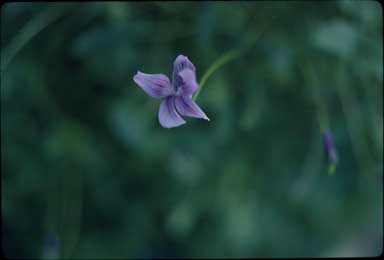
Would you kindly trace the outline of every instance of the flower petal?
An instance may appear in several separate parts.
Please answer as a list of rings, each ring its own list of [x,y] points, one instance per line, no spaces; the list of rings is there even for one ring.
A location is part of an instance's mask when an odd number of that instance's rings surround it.
[[[333,136],[331,130],[328,128],[326,128],[323,133],[324,146],[327,153],[329,157],[329,159],[332,163],[337,164],[338,160],[338,156],[335,144],[334,145]]]
[[[178,73],[182,81],[182,83],[180,86],[182,95],[192,95],[198,88],[198,84],[196,81],[196,77],[195,72],[189,69],[185,69]]]
[[[182,55],[178,55],[174,62],[173,69],[172,82],[173,84],[176,88],[181,85],[180,83],[179,74],[182,70],[187,69],[191,69],[194,73],[196,70],[195,66],[192,63],[188,58],[188,57]]]
[[[178,55],[174,62],[173,71],[174,75],[176,75],[182,70],[186,68],[188,68],[194,71],[196,70],[195,66],[192,63],[188,58],[187,56],[182,55]]]
[[[209,119],[206,115],[196,103],[192,100],[190,96],[179,96],[175,98],[175,105],[177,110],[181,115],[204,119],[209,121]]]
[[[161,125],[166,128],[170,128],[179,126],[186,123],[177,112],[175,108],[175,96],[170,96],[172,97],[168,97],[161,102],[159,110],[158,118]]]
[[[171,95],[174,94],[174,90],[167,76],[162,74],[148,74],[138,71],[136,75],[135,75],[133,79],[137,85],[138,84],[149,96],[156,98],[163,98]]]

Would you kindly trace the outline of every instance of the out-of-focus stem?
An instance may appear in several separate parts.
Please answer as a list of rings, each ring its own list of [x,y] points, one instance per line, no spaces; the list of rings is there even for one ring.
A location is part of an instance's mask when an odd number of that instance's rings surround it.
[[[63,244],[63,248],[61,254],[63,258],[69,259],[73,257],[73,253],[80,237],[83,196],[82,197],[83,178],[82,174],[65,174],[62,190],[62,202],[61,215],[62,213],[61,231]]]
[[[69,9],[62,6],[60,8],[59,6],[53,7],[50,6],[45,9],[38,15],[32,18],[8,44],[2,52],[1,65],[1,71],[4,71],[9,63],[15,56],[30,40],[47,26],[55,21],[63,15]]]
[[[361,171],[364,169],[369,170],[368,166],[371,165],[371,159],[368,154],[367,144],[365,141],[364,137],[361,133],[362,121],[362,117],[356,100],[351,91],[348,91],[345,84],[343,84],[343,80],[345,76],[345,72],[343,67],[343,63],[340,59],[337,68],[336,82],[338,94],[341,102],[343,111],[345,115],[349,133],[351,140],[351,144],[357,160]]]

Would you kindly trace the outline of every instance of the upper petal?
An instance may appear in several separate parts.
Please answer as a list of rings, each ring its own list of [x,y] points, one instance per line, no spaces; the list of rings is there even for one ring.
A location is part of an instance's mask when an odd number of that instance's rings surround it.
[[[188,58],[187,56],[182,55],[178,55],[175,60],[174,62],[173,71],[176,75],[177,74],[182,70],[186,68],[188,68],[194,71],[196,70],[195,66],[192,63]]]
[[[180,93],[183,95],[192,95],[198,88],[198,84],[196,80],[195,72],[189,69],[185,69],[178,73],[179,77],[179,78],[182,83],[180,86]]]
[[[175,97],[175,105],[177,110],[181,115],[205,119],[209,121],[209,119],[206,115],[196,103],[192,100],[190,96],[177,96],[179,97]]]
[[[148,74],[138,71],[136,75],[132,79],[150,96],[156,98],[163,98],[171,95],[175,92],[167,76],[162,74]]]
[[[195,72],[196,70],[195,66],[192,63],[186,56],[182,55],[178,55],[174,62],[173,69],[173,74],[172,81],[174,85],[177,84],[177,79],[179,72],[181,72],[183,70],[188,68],[189,69]]]
[[[177,112],[175,108],[175,96],[170,96],[172,97],[168,97],[161,102],[158,115],[159,121],[162,126],[166,128],[170,128],[179,126],[186,123]]]

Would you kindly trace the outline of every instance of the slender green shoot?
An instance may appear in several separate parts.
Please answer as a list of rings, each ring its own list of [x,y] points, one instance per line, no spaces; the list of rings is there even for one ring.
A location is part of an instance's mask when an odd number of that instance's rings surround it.
[[[35,36],[40,32],[46,27],[61,17],[69,9],[62,6],[61,7],[57,6],[53,7],[50,6],[45,9],[39,14],[31,19],[15,36],[7,45],[2,52],[1,65],[1,71],[4,71],[7,66],[21,49]]]
[[[255,37],[251,38],[247,41],[243,45],[238,48],[230,50],[231,51],[226,52],[217,58],[210,66],[202,77],[199,85],[200,85],[199,89],[196,92],[193,97],[193,100],[196,100],[208,79],[213,73],[226,64],[231,61],[239,57],[248,51],[251,50],[254,45],[261,36],[266,29],[278,15],[277,13],[276,15],[271,18],[262,28]]]

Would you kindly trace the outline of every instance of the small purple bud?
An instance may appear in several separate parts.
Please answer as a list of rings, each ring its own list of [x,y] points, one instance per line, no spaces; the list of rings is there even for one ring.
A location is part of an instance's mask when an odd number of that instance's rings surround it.
[[[55,232],[48,232],[45,237],[44,239],[42,251],[42,258],[45,259],[58,259],[59,257],[59,239]]]
[[[333,137],[332,133],[329,128],[325,128],[323,132],[323,138],[325,150],[328,156],[329,162],[335,165],[338,163],[338,156],[336,148],[333,141]]]

